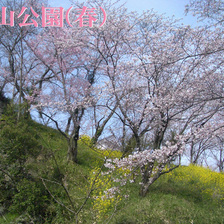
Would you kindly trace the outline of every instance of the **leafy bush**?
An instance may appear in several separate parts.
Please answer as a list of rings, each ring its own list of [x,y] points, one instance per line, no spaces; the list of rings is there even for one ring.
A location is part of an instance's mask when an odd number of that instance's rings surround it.
[[[95,211],[96,215],[96,219],[98,222],[102,222],[105,218],[108,218],[108,216],[114,209],[121,200],[122,196],[119,194],[120,192],[116,190],[116,187],[113,182],[112,179],[111,175],[103,175],[100,168],[95,168],[94,170],[93,168],[90,178],[90,185],[94,190],[92,196],[93,194],[93,210]]]
[[[49,197],[48,199],[48,194],[41,183],[36,181],[35,182],[30,180],[24,179],[22,179],[17,185],[17,194],[16,192],[13,198],[13,203],[10,208],[10,212],[11,211],[15,213],[23,214],[25,210],[25,212],[31,217],[35,217],[37,223],[44,223],[45,221],[45,217],[47,216],[46,211],[47,206],[48,208]]]
[[[38,140],[39,137],[34,127],[34,123],[29,117],[28,119],[24,113],[18,121],[16,114],[11,106],[1,118],[0,129],[0,202],[5,212],[9,210],[21,215],[26,213],[30,216],[35,217],[44,217],[47,210],[47,197],[49,197],[43,186],[41,181],[38,177],[36,160],[42,151],[42,147]],[[42,224],[42,221],[38,222]]]

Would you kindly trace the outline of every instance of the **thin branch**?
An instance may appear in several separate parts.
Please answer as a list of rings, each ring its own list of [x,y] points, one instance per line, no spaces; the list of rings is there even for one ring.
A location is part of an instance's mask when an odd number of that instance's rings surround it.
[[[41,179],[43,184],[48,192],[55,201],[63,207],[65,208],[72,213],[76,215],[75,211],[72,210],[63,204],[62,202],[58,201],[48,188],[46,185],[46,184],[43,178],[40,177],[40,179]]]
[[[62,135],[68,140],[69,140],[68,136],[59,128],[58,122],[48,115],[46,113],[42,112],[43,116],[44,115],[54,122],[57,128]]]

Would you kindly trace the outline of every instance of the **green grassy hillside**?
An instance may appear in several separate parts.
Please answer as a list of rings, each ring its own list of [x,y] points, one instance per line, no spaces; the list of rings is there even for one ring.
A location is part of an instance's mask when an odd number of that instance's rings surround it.
[[[1,121],[0,146],[1,165],[0,174],[0,223],[87,223],[141,224],[156,223],[166,224],[170,223],[218,224],[224,223],[224,175],[204,168],[195,166],[181,167],[161,177],[151,188],[147,196],[143,198],[139,196],[139,182],[138,177],[135,182],[127,185],[113,198],[102,199],[103,192],[114,186],[110,175],[100,175],[101,171],[107,171],[102,167],[105,156],[114,157],[120,157],[120,152],[100,151],[95,148],[91,149],[88,145],[88,137],[82,137],[79,143],[78,159],[79,163],[75,164],[67,161],[67,144],[62,135],[53,129],[39,124],[31,120],[25,119],[17,123],[13,117],[7,116]],[[125,195],[129,195],[128,199]]]

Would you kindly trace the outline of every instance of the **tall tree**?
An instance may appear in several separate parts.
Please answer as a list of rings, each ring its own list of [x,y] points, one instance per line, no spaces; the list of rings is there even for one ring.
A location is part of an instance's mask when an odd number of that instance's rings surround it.
[[[41,3],[46,1],[33,1],[25,0],[23,1],[1,1],[0,8],[1,6],[3,11],[6,6],[6,11],[7,25],[2,24],[0,27],[1,31],[0,37],[1,61],[1,81],[2,79],[1,89],[6,91],[11,98],[16,101],[20,104],[25,101],[27,96],[31,94],[35,90],[36,86],[43,82],[46,77],[49,78],[49,70],[43,66],[33,53],[29,48],[27,44],[28,40],[35,37],[41,29],[33,25],[25,26],[21,25],[24,19],[25,13],[19,15],[22,11],[23,7],[27,8],[25,12],[31,15],[30,19],[34,17],[35,21],[40,22],[40,18],[37,18],[32,14],[31,7],[35,9],[37,14],[41,14],[40,9]],[[14,26],[10,26],[8,20],[13,20],[13,19],[8,16],[10,12],[14,12]],[[20,116],[20,108],[18,111],[18,119]],[[30,20],[26,21],[30,23]],[[42,75],[39,73],[42,72]]]
[[[220,111],[223,106],[223,84],[224,78],[222,74],[223,66],[222,33],[205,28],[194,28],[178,26],[174,21],[165,19],[151,12],[144,13],[143,19],[138,19],[138,23],[134,28],[133,37],[133,41],[126,42],[129,54],[129,61],[125,63],[119,63],[113,76],[108,72],[113,92],[118,102],[118,107],[120,112],[123,116],[118,115],[123,123],[130,128],[134,136],[139,153],[115,162],[119,168],[128,168],[132,170],[139,166],[141,171],[142,179],[141,195],[145,196],[150,185],[155,181],[163,174],[169,171],[165,169],[166,165],[174,159],[177,155],[181,154],[194,135],[205,136],[208,128],[210,133],[223,128],[223,121],[220,121],[218,125],[214,123],[214,116]],[[150,137],[151,146],[146,151],[143,146],[141,138],[147,133]],[[170,133],[174,129],[176,134],[173,138],[169,138]],[[220,43],[215,46],[215,42]]]

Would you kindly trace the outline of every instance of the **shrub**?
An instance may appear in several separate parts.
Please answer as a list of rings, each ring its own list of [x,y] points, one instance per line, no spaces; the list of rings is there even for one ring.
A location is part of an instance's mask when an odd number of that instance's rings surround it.
[[[35,182],[30,180],[24,179],[22,179],[17,185],[17,192],[13,197],[13,202],[9,210],[15,213],[22,214],[24,213],[24,211],[31,217],[35,218],[36,222],[40,223],[44,223],[45,222],[45,218],[47,215],[47,209],[49,200],[48,198],[48,194],[41,183],[42,182]]]
[[[2,117],[2,121],[0,124],[0,193],[0,202],[5,210],[2,212],[7,212],[8,209],[20,215],[25,214],[25,213],[34,218],[38,218],[38,220],[43,220],[47,210],[48,195],[44,188],[41,181],[38,177],[36,159],[42,151],[42,147],[38,140],[38,135],[34,127],[35,126],[33,121],[25,116],[21,116],[20,120],[17,120],[16,112],[13,112],[13,107],[10,107]],[[42,221],[38,221],[38,223],[42,223]]]
[[[100,168],[95,168],[94,170],[93,168],[90,178],[90,186],[93,186],[93,210],[95,211],[96,215],[96,219],[99,223],[100,222],[104,219],[109,217],[108,216],[114,209],[121,200],[121,196],[117,190],[116,187],[113,182],[112,179],[111,175],[105,175],[102,173]]]

